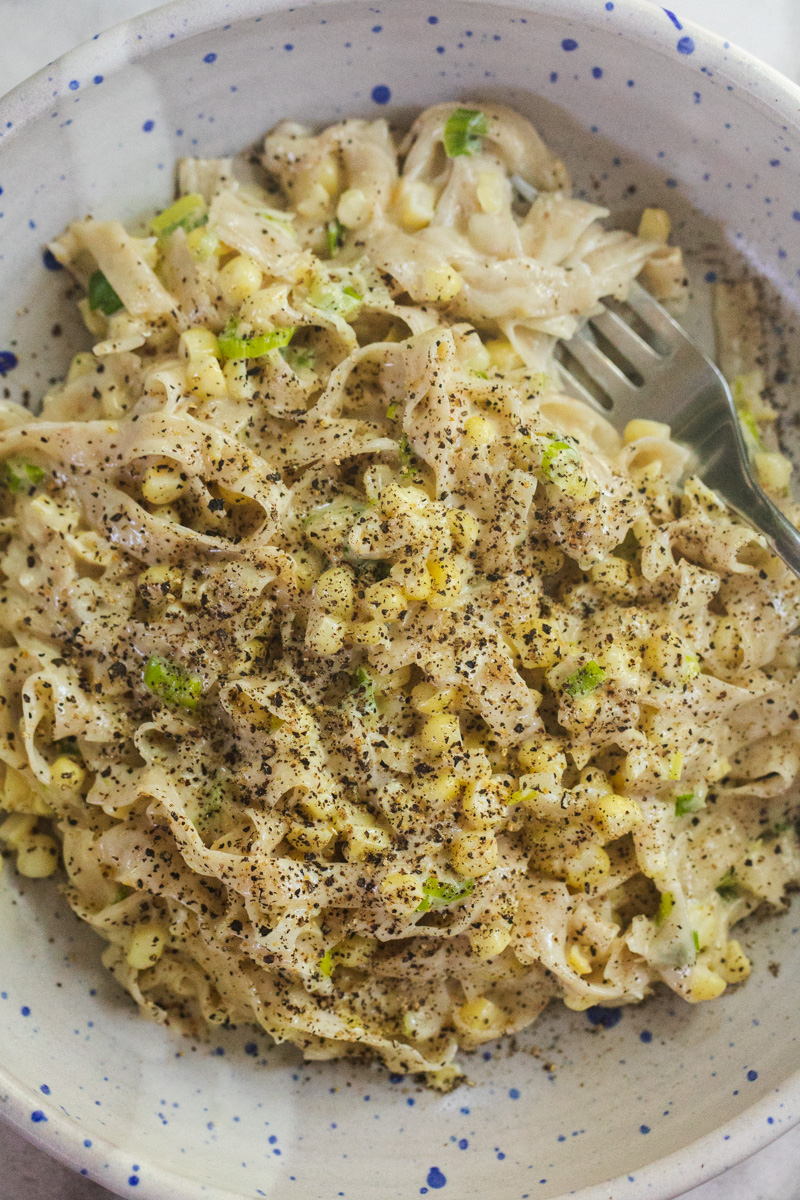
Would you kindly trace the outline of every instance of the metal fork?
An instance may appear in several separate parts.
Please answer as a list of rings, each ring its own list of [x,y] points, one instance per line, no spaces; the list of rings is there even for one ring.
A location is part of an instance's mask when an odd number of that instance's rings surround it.
[[[765,493],[755,478],[731,392],[722,374],[665,309],[644,288],[633,283],[625,307],[643,331],[643,337],[619,313],[606,307],[569,341],[559,343],[557,354],[567,391],[603,412],[620,430],[633,418],[649,418],[670,424],[673,439],[693,451],[692,470],[746,522],[765,537],[771,549],[800,577],[800,533]]]

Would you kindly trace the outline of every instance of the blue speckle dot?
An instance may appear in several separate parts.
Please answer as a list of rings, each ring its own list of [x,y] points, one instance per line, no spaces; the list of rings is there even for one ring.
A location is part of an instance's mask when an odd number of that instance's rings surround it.
[[[566,38],[562,40],[561,45],[563,50],[568,52],[576,50],[578,47],[578,42],[572,38]]]
[[[627,81],[627,87],[631,88],[635,86],[635,82],[632,78]]]
[[[48,271],[57,271],[63,269],[62,264],[59,262],[48,248],[43,252],[42,259],[43,264]]]
[[[408,1097],[406,1101],[407,1105],[410,1106],[414,1106],[415,1104],[415,1099],[412,1097]]]
[[[700,92],[695,91],[693,94],[695,104],[701,103],[702,96]]]
[[[774,1124],[774,1118],[771,1116],[767,1118],[767,1123],[771,1125]]]
[[[150,119],[143,123],[142,128],[143,132],[149,132],[153,130],[155,123],[152,119]]]
[[[497,1152],[496,1156],[499,1161],[503,1161],[506,1157],[505,1153],[501,1151],[497,1151]]]
[[[376,25],[372,27],[372,32],[375,33],[379,33],[381,32],[383,27],[380,25]]]
[[[753,1082],[758,1078],[758,1073],[755,1069],[750,1069],[747,1073],[747,1080]]]
[[[244,1049],[245,1054],[255,1057],[258,1053],[258,1046],[255,1042],[250,1042],[245,1044]]]
[[[213,52],[209,52],[204,56],[203,61],[208,64],[214,63],[217,59],[217,54]]]
[[[651,1128],[643,1123],[640,1127],[640,1133],[644,1135],[649,1134]]]
[[[426,1182],[429,1188],[439,1189],[445,1186],[447,1181],[445,1176],[439,1168],[435,1166],[429,1170]]]
[[[669,188],[677,188],[678,184],[677,180],[673,178],[667,178],[665,181],[666,186]]]
[[[713,283],[717,281],[717,274],[714,270],[710,270],[705,273],[704,278],[705,282],[709,283]]]
[[[36,223],[33,219],[29,219],[28,223],[29,227],[29,228],[34,229],[36,228]]]
[[[550,82],[553,83],[557,82],[558,78],[558,73],[554,71],[550,73]]]
[[[774,159],[770,160],[770,166],[775,167],[779,167],[780,165],[780,160],[778,159]]]
[[[394,1084],[402,1083],[405,1077],[403,1075],[395,1073],[391,1073],[389,1077],[389,1083]]]
[[[139,1177],[135,1174],[128,1177],[128,1184],[132,1187],[136,1187],[139,1183]]]
[[[47,1118],[44,1112],[40,1110],[34,1110],[31,1114],[31,1121],[34,1123],[39,1123],[46,1122]]]
[[[293,51],[294,47],[294,45],[290,43],[286,43],[284,46],[284,50],[288,52],[289,52]]]
[[[613,0],[606,0],[605,7],[606,11],[613,11],[614,7]]]
[[[0,374],[4,374],[6,370],[13,369],[17,364],[16,356],[11,351],[2,351],[0,354]],[[31,1010],[29,1006],[25,1005],[20,1008],[21,1016],[26,1017],[30,1016]]]
[[[445,53],[445,47],[443,46],[437,46],[436,48],[436,52],[441,55]]]
[[[793,219],[796,221],[800,222],[800,210],[795,210],[792,214]]]
[[[269,1143],[271,1144],[275,1144],[278,1140],[276,1135],[270,1135],[268,1139]]]
[[[75,91],[79,89],[80,85],[79,80],[74,79],[69,82],[68,86],[70,90]]]
[[[673,12],[665,8],[663,10],[667,16],[674,25],[678,30],[682,30],[683,27],[681,23]]]
[[[513,1100],[519,1099],[520,1095],[519,1088],[513,1087],[509,1089],[509,1097]]]
[[[612,1028],[622,1019],[622,1013],[621,1009],[610,1009],[599,1006],[593,1006],[586,1010],[587,1017],[591,1024],[596,1026],[598,1025],[607,1028]]]
[[[104,81],[104,76],[100,74],[94,75],[93,82],[96,86],[100,84]]]
[[[46,1095],[51,1095],[51,1090],[47,1084],[43,1084],[39,1086],[41,1092]]]
[[[591,74],[594,79],[600,79],[603,75],[603,70],[598,65],[592,68]]]
[[[458,1143],[458,1147],[462,1150],[467,1150],[469,1143],[467,1138],[461,1138]]]
[[[91,1148],[93,1142],[89,1139],[85,1139],[83,1143],[84,1147],[87,1148]]]
[[[677,47],[676,47],[679,53],[683,55],[691,55],[695,49],[695,44],[693,39],[689,36],[685,36],[678,40]]]
[[[434,25],[438,24],[439,20],[438,16],[432,16],[434,15],[428,17],[428,22],[430,25]]]
[[[391,97],[391,91],[389,87],[383,84],[375,86],[372,90],[371,95],[372,100],[377,104],[384,105],[388,103]]]

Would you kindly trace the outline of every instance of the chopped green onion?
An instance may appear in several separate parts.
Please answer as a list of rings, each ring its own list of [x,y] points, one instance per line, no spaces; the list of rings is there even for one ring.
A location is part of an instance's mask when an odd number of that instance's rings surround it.
[[[321,974],[327,978],[331,977],[333,969],[333,965],[332,948],[328,948],[318,963],[318,969]]]
[[[739,889],[735,877],[734,867],[731,867],[722,878],[716,887],[716,891],[724,900],[729,901],[735,900],[739,894]]]
[[[189,232],[207,223],[208,219],[205,201],[202,195],[193,193],[181,197],[151,220],[150,225],[151,231],[158,236],[165,239],[169,237],[180,227]]]
[[[267,334],[242,337],[238,335],[238,320],[231,318],[218,338],[219,351],[226,359],[247,359],[260,357],[274,350],[287,347],[295,331],[294,327],[279,328]]]
[[[657,926],[662,925],[670,915],[674,906],[674,897],[671,891],[666,891],[661,894],[659,907],[654,919]]]
[[[486,371],[480,370],[474,370],[472,373],[483,380],[488,380],[488,375]]]
[[[692,933],[695,950],[696,952],[700,952],[699,936],[698,932],[693,929]]]
[[[569,695],[574,697],[590,694],[599,688],[606,680],[606,672],[594,661],[590,660],[567,678],[562,689]]]
[[[169,706],[186,708],[192,710],[198,707],[203,691],[203,682],[200,677],[189,672],[170,660],[162,657],[152,656],[147,661],[144,672],[144,683],[151,692]]]
[[[88,287],[88,294],[89,306],[91,310],[99,310],[107,316],[111,316],[124,307],[123,302],[115,291],[102,271],[97,270],[90,277]]]
[[[194,247],[193,255],[197,261],[205,261],[215,253],[219,246],[219,239],[216,234],[209,230],[204,233]]]
[[[705,798],[692,792],[676,796],[675,801],[675,816],[680,817],[700,810],[705,807]]]
[[[133,889],[125,885],[119,885],[111,902],[112,905],[119,903],[130,895]]]
[[[288,346],[281,348],[280,352],[283,358],[294,371],[298,373],[302,370],[314,370],[316,357],[315,350],[309,347],[296,347]]]
[[[399,411],[399,402],[392,402],[387,408],[386,413],[386,417],[392,421],[396,419]]]
[[[417,457],[410,444],[407,436],[404,432],[400,438],[398,444],[401,471],[403,478],[408,477],[414,473],[417,469]]]
[[[569,443],[563,440],[558,439],[550,442],[542,455],[541,470],[544,478],[562,487],[565,481],[572,478],[580,467],[582,462],[581,457],[575,448]]]
[[[365,667],[359,666],[354,673],[351,690],[363,693],[364,702],[364,706],[369,712],[377,712],[377,706],[375,692],[375,684],[373,678]]]
[[[309,298],[314,307],[326,312],[334,313],[346,320],[352,319],[358,311],[363,301],[362,295],[350,285],[344,286],[333,280],[324,280],[318,279],[312,286],[309,293]]]
[[[346,228],[337,217],[335,218],[326,225],[326,239],[328,251],[331,258],[336,256],[343,245],[346,232]]]
[[[45,470],[37,465],[23,459],[9,459],[2,463],[0,470],[0,477],[4,486],[12,493],[30,493],[42,482],[46,474]]]
[[[462,108],[457,108],[449,116],[445,126],[443,139],[445,152],[448,157],[478,154],[482,148],[482,138],[488,134],[488,124],[485,116],[481,111]]]
[[[512,792],[508,801],[509,805],[514,805],[522,803],[526,804],[536,799],[540,794],[538,789],[528,787]]]
[[[431,877],[423,885],[423,899],[417,907],[416,912],[426,912],[432,908],[445,906],[467,898],[473,893],[475,885],[475,879],[469,879],[454,883],[442,882],[435,878]]]

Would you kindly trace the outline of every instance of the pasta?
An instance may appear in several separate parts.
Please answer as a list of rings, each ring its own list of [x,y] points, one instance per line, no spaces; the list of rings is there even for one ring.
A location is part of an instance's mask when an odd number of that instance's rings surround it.
[[[571,196],[567,173],[525,119],[506,107],[440,105],[423,112],[404,137],[382,121],[346,120],[317,133],[287,121],[271,131],[257,157],[180,163],[180,197],[136,235],[114,221],[78,220],[50,248],[86,291],[80,306],[94,341],[34,416],[9,402],[1,405],[0,759],[4,770],[0,834],[23,876],[46,877],[64,860],[67,901],[107,942],[102,960],[150,1017],[196,1033],[217,1023],[254,1023],[315,1059],[368,1054],[445,1089],[461,1077],[455,1053],[527,1026],[554,996],[574,1010],[639,1002],[660,982],[691,1002],[713,999],[751,970],[731,928],[763,901],[776,905],[800,875],[792,786],[800,768],[797,580],[687,468],[687,454],[656,421],[632,421],[622,437],[604,417],[563,392],[553,351],[606,296],[622,298],[639,272],[662,297],[680,294],[685,275],[662,210],[647,210],[638,236],[602,227],[607,210]],[[743,375],[736,392],[763,479],[794,519],[786,461],[762,439],[771,416],[757,376]]]

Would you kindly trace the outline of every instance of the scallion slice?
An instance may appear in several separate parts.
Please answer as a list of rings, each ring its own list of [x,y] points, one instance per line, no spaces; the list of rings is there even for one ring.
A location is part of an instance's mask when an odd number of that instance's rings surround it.
[[[168,659],[152,655],[147,661],[144,672],[144,684],[151,692],[170,707],[180,707],[192,710],[198,708],[203,692],[203,682],[200,677],[185,670],[178,664]]]
[[[445,126],[443,139],[445,152],[448,157],[455,157],[479,153],[482,148],[482,138],[488,134],[488,125],[484,112],[457,107],[449,116]]]
[[[88,287],[88,294],[89,306],[91,310],[99,310],[107,316],[111,316],[124,307],[124,304],[101,270],[97,270],[90,277]]]

